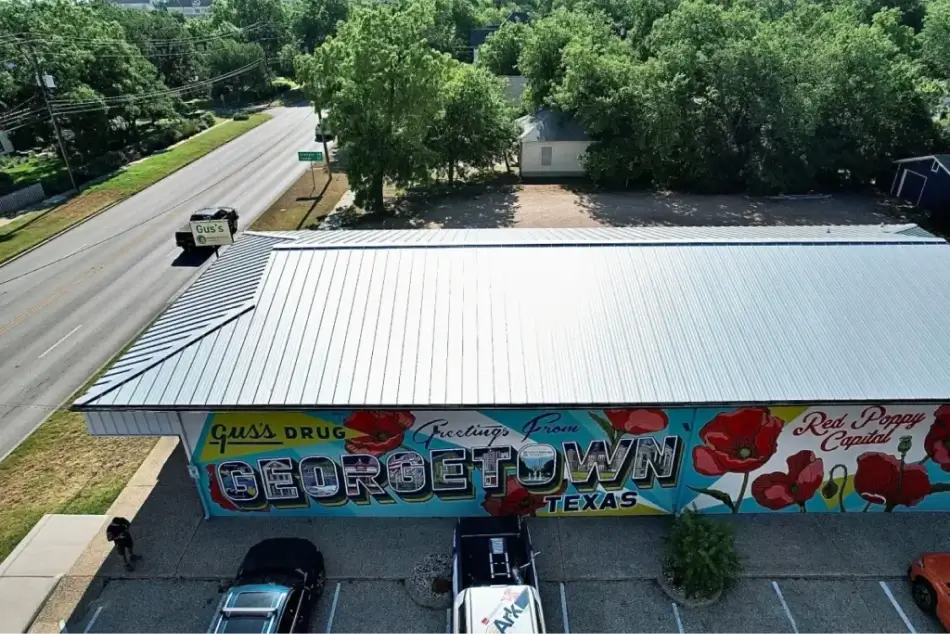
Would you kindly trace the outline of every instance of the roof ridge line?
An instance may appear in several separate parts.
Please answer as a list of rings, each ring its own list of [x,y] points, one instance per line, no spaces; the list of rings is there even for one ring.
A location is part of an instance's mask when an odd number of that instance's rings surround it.
[[[167,350],[155,355],[148,363],[143,365],[135,371],[117,382],[105,385],[103,389],[97,391],[95,384],[72,404],[76,406],[82,406],[99,399],[119,388],[156,366],[220,329],[232,321],[255,308],[257,303],[255,298],[238,307],[233,309],[224,315],[218,320],[211,322],[203,328],[187,338],[178,345],[171,347]]]

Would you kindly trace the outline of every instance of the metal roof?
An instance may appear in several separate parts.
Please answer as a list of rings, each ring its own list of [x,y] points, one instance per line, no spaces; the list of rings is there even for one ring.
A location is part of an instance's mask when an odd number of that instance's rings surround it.
[[[531,115],[527,115],[518,119],[517,122],[523,131],[519,137],[521,142],[548,142],[571,141],[585,142],[590,140],[586,131],[580,123],[569,114],[557,111],[542,109]]]
[[[176,302],[76,405],[83,409],[170,409],[584,406],[602,404],[714,404],[950,400],[950,245],[936,238],[904,235],[913,225],[871,226],[819,230],[812,228],[667,228],[512,230],[327,231],[245,235]]]

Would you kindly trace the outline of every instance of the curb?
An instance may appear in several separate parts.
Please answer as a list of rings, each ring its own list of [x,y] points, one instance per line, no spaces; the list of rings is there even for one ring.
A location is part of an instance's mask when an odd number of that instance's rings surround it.
[[[40,242],[9,258],[0,263],[1,268],[27,255],[33,251],[43,246],[71,230],[78,227],[130,198],[132,196],[127,196],[97,211],[83,219],[58,231]],[[58,209],[58,205],[42,215],[45,215]]]
[[[53,577],[54,581],[49,590],[44,597],[34,610],[29,620],[24,632],[30,632],[40,614],[54,592],[58,589],[61,582],[65,575],[63,574],[59,574]]]

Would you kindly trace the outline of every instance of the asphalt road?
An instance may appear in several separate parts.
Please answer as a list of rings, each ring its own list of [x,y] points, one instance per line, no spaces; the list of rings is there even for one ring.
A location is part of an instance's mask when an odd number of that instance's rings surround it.
[[[0,457],[8,453],[143,327],[196,272],[202,261],[181,258],[173,234],[198,207],[221,204],[237,208],[242,230],[290,186],[308,166],[297,161],[297,150],[318,149],[312,139],[316,118],[308,107],[270,110],[274,118],[151,187],[19,259],[0,268]]]

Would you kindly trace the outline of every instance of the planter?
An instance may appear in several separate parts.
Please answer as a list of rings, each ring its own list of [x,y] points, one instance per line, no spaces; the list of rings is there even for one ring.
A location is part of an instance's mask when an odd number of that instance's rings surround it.
[[[411,599],[420,606],[435,610],[444,610],[450,608],[453,600],[452,589],[452,557],[440,554],[428,556],[414,566],[405,582],[406,589]]]
[[[671,576],[665,568],[663,568],[657,578],[658,584],[665,594],[674,602],[684,607],[695,608],[709,607],[717,602],[721,596],[722,592],[722,586],[713,595],[706,597],[694,598],[690,598],[679,588],[673,584]]]

